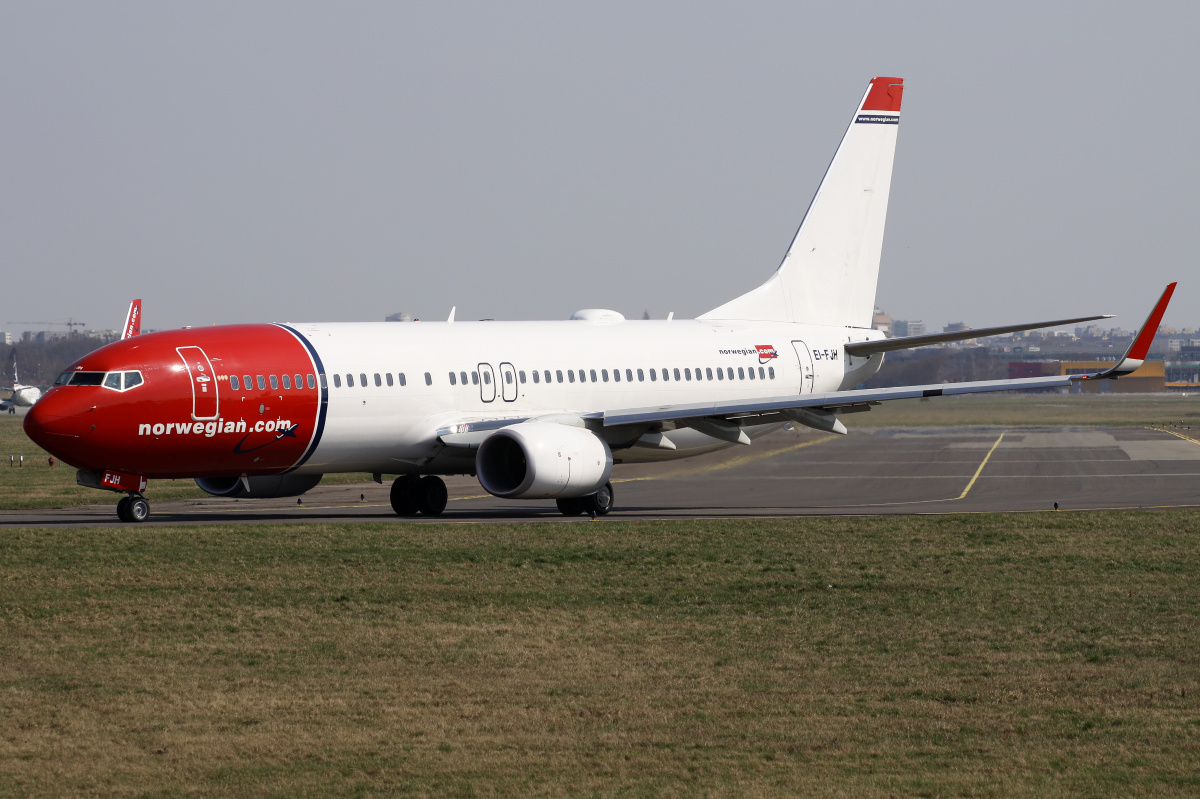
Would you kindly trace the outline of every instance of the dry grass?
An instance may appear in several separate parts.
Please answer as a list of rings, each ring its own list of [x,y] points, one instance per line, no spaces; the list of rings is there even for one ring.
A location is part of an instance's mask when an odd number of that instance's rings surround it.
[[[5,531],[0,539],[0,794],[56,796],[555,795],[1194,795],[1200,788],[1200,583],[1200,513],[1059,514],[679,523],[576,523],[500,526],[304,526]]]

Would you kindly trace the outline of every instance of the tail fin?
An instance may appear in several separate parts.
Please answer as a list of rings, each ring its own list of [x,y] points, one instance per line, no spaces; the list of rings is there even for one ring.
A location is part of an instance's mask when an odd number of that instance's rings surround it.
[[[904,82],[900,78],[877,77],[872,80],[779,269],[761,286],[699,317],[706,319],[739,319],[790,321],[867,328],[871,325]]]
[[[121,337],[123,339],[135,336],[140,334],[141,324],[141,299],[134,299],[131,303],[128,310]]]

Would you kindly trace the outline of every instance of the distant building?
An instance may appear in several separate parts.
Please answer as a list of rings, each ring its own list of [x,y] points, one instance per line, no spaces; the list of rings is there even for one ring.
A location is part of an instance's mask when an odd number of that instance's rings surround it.
[[[0,332],[0,338],[2,338],[4,345],[12,345],[13,341],[13,337],[11,333],[5,332]]]
[[[888,336],[893,335],[892,328],[892,318],[876,306],[872,320],[872,328],[883,332]]]
[[[402,312],[395,312],[397,313],[390,314],[385,317],[385,321],[390,322],[410,322],[414,320],[410,314]]]

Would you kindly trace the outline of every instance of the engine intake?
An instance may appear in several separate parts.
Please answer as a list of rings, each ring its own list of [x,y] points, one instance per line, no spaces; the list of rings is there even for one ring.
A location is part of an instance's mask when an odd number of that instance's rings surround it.
[[[324,476],[319,474],[288,474],[284,475],[250,476],[244,480],[238,476],[196,478],[195,482],[200,489],[211,495],[234,498],[274,498],[296,496],[304,493],[317,485]],[[245,486],[249,483],[249,491]]]
[[[485,490],[498,497],[527,499],[580,497],[593,494],[608,482],[613,466],[612,453],[606,442],[586,429],[547,422],[525,422],[497,430],[480,444],[476,459],[476,469],[480,483]]]

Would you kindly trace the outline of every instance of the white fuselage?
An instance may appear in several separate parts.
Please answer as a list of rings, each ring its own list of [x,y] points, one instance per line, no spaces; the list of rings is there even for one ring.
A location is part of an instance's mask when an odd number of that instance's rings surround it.
[[[415,470],[472,471],[464,452],[447,452],[437,435],[448,425],[484,420],[587,416],[622,409],[784,396],[841,390],[859,384],[877,371],[883,357],[848,359],[842,348],[846,342],[881,338],[879,331],[774,322],[699,320],[653,321],[571,321],[555,322],[360,323],[288,325],[311,342],[328,382],[328,411],[321,442],[299,472],[364,471],[394,473]],[[616,454],[618,461],[631,462],[686,457],[729,444],[693,429],[669,429],[664,432],[676,449],[627,447]],[[751,437],[767,432],[773,425],[746,429]]]

